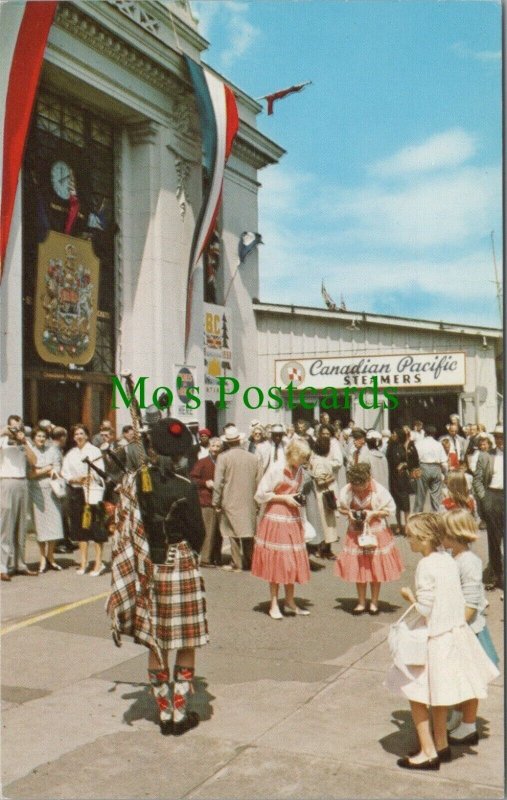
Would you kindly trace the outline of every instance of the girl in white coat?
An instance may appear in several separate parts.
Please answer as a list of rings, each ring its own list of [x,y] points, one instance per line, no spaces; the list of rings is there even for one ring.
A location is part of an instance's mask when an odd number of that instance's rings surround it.
[[[441,761],[451,761],[451,752],[447,741],[447,708],[474,698],[481,699],[487,697],[487,683],[499,675],[498,670],[486,655],[465,619],[465,599],[462,592],[458,568],[454,559],[447,552],[439,550],[445,532],[442,517],[434,513],[417,513],[408,518],[407,533],[411,550],[422,555],[415,574],[415,596],[409,587],[402,588],[401,594],[409,603],[415,603],[417,611],[425,618],[428,631],[426,666],[410,667],[406,675],[397,667],[392,667],[387,682],[388,687],[409,699],[421,750],[412,756],[399,759],[398,766],[408,769],[439,769]],[[434,739],[430,731],[429,706],[432,710]]]

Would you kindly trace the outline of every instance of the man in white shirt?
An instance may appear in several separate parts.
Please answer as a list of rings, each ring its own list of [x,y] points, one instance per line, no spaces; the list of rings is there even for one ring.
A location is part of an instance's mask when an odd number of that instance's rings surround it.
[[[502,425],[497,425],[493,432],[495,443],[495,449],[489,452],[481,452],[478,459],[473,479],[473,489],[476,496],[480,501],[487,528],[489,563],[487,570],[488,575],[486,585],[487,590],[503,586],[503,562],[501,548],[503,538],[505,517],[504,516],[504,433]]]
[[[450,443],[450,452],[455,453],[458,461],[460,463],[464,461],[465,451],[465,439],[458,434],[458,426],[456,422],[452,422],[447,426],[448,432],[445,436],[440,437],[440,442],[445,438],[449,439]]]
[[[415,442],[419,441],[425,437],[425,433],[423,425],[423,422],[419,420],[414,420],[411,433],[411,440]]]
[[[283,425],[279,423],[274,423],[271,428],[271,447],[270,464],[284,459],[285,447],[284,436],[285,438],[285,429]]]
[[[15,574],[23,574],[37,577],[37,572],[29,569],[24,561],[25,549],[27,507],[28,496],[27,475],[27,464],[36,465],[36,456],[26,438],[21,418],[16,415],[10,415],[7,421],[7,426],[0,431],[0,572],[2,581],[11,581],[9,570],[13,570]]]
[[[421,478],[416,483],[416,495],[414,509],[414,513],[423,512],[428,491],[430,492],[431,511],[438,512],[442,499],[443,477],[448,471],[448,458],[441,443],[434,438],[436,434],[436,427],[429,425],[426,430],[426,436],[415,443],[419,457],[421,473]]]
[[[361,428],[354,428],[351,433],[352,444],[347,459],[347,467],[353,465],[360,463],[367,463],[371,465],[370,451],[366,443],[366,431]]]

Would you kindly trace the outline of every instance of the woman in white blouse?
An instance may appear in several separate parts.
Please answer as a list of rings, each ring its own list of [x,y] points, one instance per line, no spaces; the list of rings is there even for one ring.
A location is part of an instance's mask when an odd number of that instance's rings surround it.
[[[267,471],[260,482],[255,495],[256,502],[264,507],[257,528],[252,563],[252,574],[270,583],[270,604],[269,615],[272,619],[281,620],[283,616],[278,604],[279,585],[283,584],[285,588],[284,614],[306,616],[311,612],[296,605],[294,597],[294,583],[308,583],[310,576],[309,562],[304,539],[303,522],[301,511],[300,494],[304,477],[302,466],[307,462],[310,455],[310,446],[304,441],[295,437],[287,447],[284,461],[276,461]]]
[[[33,443],[33,449],[37,457],[36,464],[29,467],[29,492],[32,503],[33,518],[40,552],[39,575],[49,569],[60,571],[62,567],[54,560],[54,554],[56,542],[63,538],[63,527],[60,504],[51,487],[51,478],[57,475],[60,466],[53,448],[46,447],[47,435],[45,430],[38,427],[32,435]]]
[[[76,572],[82,576],[86,573],[88,565],[88,543],[93,540],[95,544],[95,561],[91,576],[96,577],[103,573],[106,568],[102,561],[103,544],[107,541],[107,532],[103,522],[98,504],[102,498],[104,488],[95,472],[89,469],[87,464],[82,462],[86,457],[101,470],[105,469],[101,451],[89,442],[89,432],[84,424],[76,424],[71,430],[71,435],[76,445],[64,457],[62,469],[62,475],[68,485],[69,512],[71,531],[71,539],[79,543],[80,565]],[[85,503],[90,505],[92,517],[90,527],[83,528],[82,522]]]
[[[446,722],[448,708],[474,698],[487,698],[487,684],[500,674],[480,645],[465,619],[465,601],[461,588],[459,572],[455,560],[446,552],[440,549],[445,531],[441,515],[434,513],[417,513],[408,518],[407,533],[411,550],[422,555],[415,574],[415,596],[409,587],[400,590],[404,599],[413,604],[425,621],[427,629],[427,662],[424,666],[408,667],[405,673],[394,665],[388,675],[387,686],[397,693],[408,698],[420,745],[419,752],[398,760],[398,766],[408,769],[437,770],[442,762],[453,759],[448,742]],[[429,709],[431,705],[433,722],[433,737],[430,728]]]

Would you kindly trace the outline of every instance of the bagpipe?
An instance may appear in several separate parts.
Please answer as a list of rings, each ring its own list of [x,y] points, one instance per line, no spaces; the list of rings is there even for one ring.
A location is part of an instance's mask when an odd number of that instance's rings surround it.
[[[88,479],[85,486],[85,505],[83,510],[82,527],[88,529],[92,523],[92,505],[100,506],[104,514],[104,524],[110,536],[114,533],[115,523],[115,515],[117,504],[112,498],[116,494],[124,493],[130,495],[131,490],[127,488],[123,476],[139,471],[140,475],[140,486],[143,493],[152,493],[151,477],[148,469],[150,444],[148,428],[144,426],[140,407],[134,393],[134,381],[131,372],[124,372],[121,376],[125,381],[126,388],[132,399],[129,407],[134,435],[133,441],[125,445],[112,447],[110,443],[105,443],[100,446],[101,455],[94,460],[87,457],[81,460],[88,466]],[[120,480],[112,481],[111,476],[95,463],[102,460],[109,461],[114,465],[116,474],[120,473]],[[125,451],[132,446],[134,456],[133,462],[136,466],[130,469],[126,465]],[[107,493],[107,499],[102,498],[107,487],[111,489]],[[95,496],[102,493],[100,497]]]

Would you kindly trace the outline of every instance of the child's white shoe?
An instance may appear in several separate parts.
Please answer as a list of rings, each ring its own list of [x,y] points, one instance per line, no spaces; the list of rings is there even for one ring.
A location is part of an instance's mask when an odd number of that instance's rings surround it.
[[[462,718],[462,712],[455,709],[453,709],[449,717],[447,724],[447,731],[450,732],[456,729],[461,724]]]

